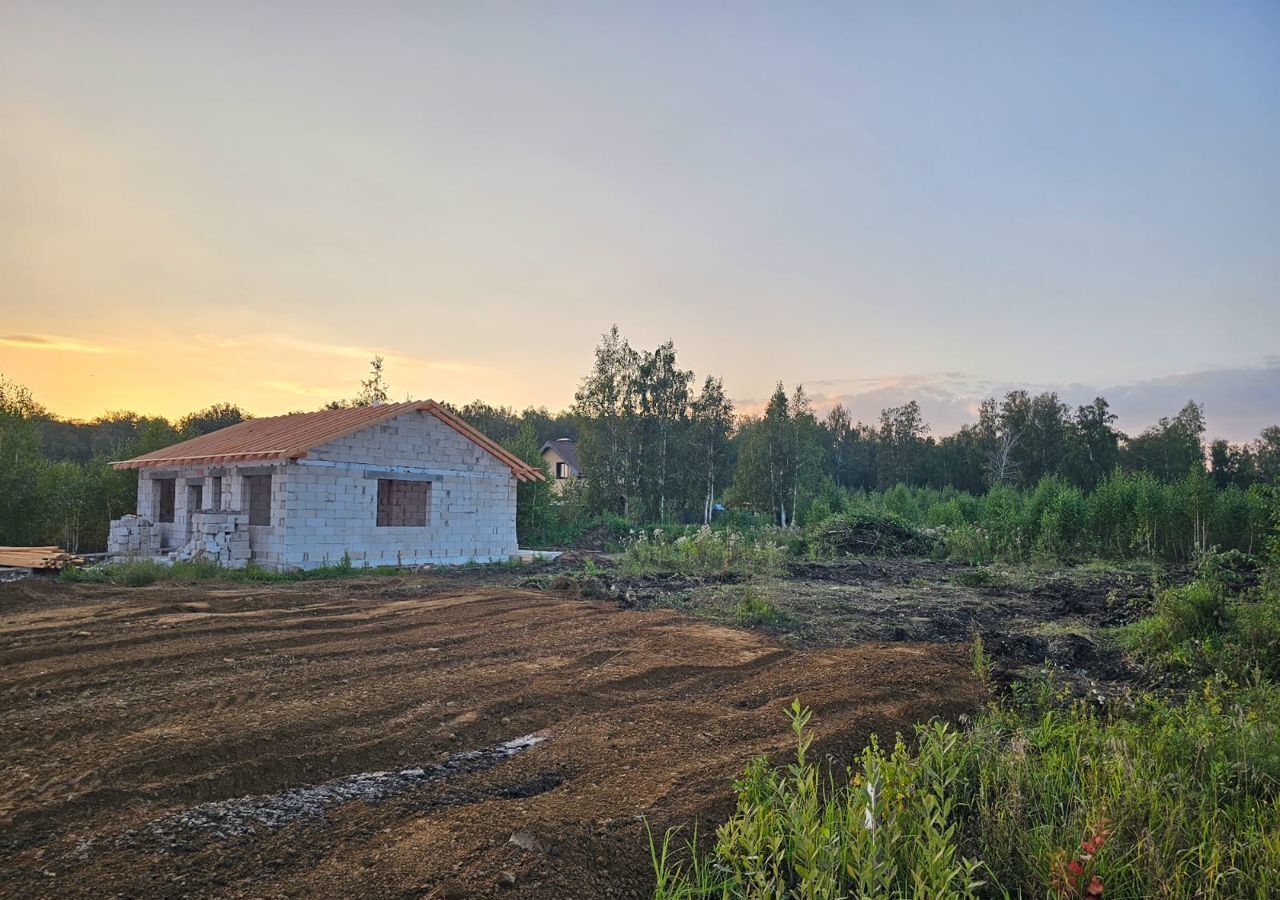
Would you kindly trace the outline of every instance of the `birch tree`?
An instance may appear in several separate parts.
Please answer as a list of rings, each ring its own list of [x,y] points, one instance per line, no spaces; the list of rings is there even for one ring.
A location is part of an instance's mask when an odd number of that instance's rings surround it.
[[[628,433],[635,419],[635,373],[639,356],[622,337],[615,324],[602,338],[596,350],[593,369],[582,381],[575,396],[574,414],[579,423],[579,452],[588,476],[587,488],[589,503],[594,509],[627,514],[633,455]]]
[[[646,511],[662,522],[668,521],[671,501],[673,466],[680,464],[674,459],[689,413],[689,389],[694,373],[678,368],[673,342],[667,341],[652,352],[643,353],[636,370],[636,392],[639,409],[639,425],[636,432],[642,440],[636,456],[636,466],[642,477],[638,481],[645,501]]]
[[[730,442],[733,425],[733,405],[726,395],[722,380],[713,376],[707,376],[700,393],[691,406],[693,456],[703,489],[702,518],[704,524],[710,523],[716,500],[717,485],[722,481],[728,466]]]

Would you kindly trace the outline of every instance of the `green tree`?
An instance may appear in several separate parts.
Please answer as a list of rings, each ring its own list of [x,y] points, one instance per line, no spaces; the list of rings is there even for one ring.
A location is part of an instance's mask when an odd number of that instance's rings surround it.
[[[1061,403],[1055,393],[1048,392],[1033,396],[1021,389],[1008,392],[999,407],[996,436],[997,464],[992,482],[1008,480],[1027,487],[1037,484],[1043,477],[1060,473],[1066,455],[1069,411],[1067,405]]]
[[[1121,434],[1112,427],[1117,418],[1110,410],[1108,402],[1103,397],[1097,397],[1090,404],[1077,407],[1074,417],[1067,432],[1067,450],[1066,473],[1077,486],[1090,491],[1119,464]]]
[[[791,426],[791,463],[793,472],[792,483],[791,511],[793,519],[797,518],[802,510],[806,510],[819,491],[825,472],[825,459],[822,440],[823,432],[812,409],[812,405],[802,385],[798,385],[793,392],[790,402]]]
[[[679,368],[673,343],[669,340],[652,352],[646,352],[641,357],[635,371],[635,392],[638,402],[638,412],[633,433],[639,440],[634,455],[638,477],[636,481],[646,516],[660,522],[667,522],[671,510],[673,487],[676,459],[680,450],[679,442],[688,419],[690,395],[689,390],[694,373]]]
[[[739,431],[741,445],[733,477],[732,493],[734,498],[758,513],[767,512],[772,522],[785,526],[794,514],[792,506],[794,477],[794,442],[789,398],[779,381],[761,417],[742,420]]]
[[[1204,449],[1202,443],[1205,427],[1203,407],[1193,401],[1189,401],[1174,418],[1161,418],[1158,423],[1127,442],[1124,453],[1125,465],[1132,470],[1146,470],[1162,481],[1173,482],[1183,477],[1192,465],[1204,465]]]
[[[911,485],[915,481],[916,468],[929,426],[923,420],[918,402],[913,400],[902,406],[882,410],[878,434],[879,442],[877,458],[879,486],[883,489],[898,483]]]
[[[47,464],[39,469],[36,485],[39,535],[41,541],[47,540],[73,552],[80,551],[82,534],[93,513],[91,506],[91,486],[84,467],[68,461]]]
[[[189,414],[178,420],[177,430],[181,439],[186,440],[219,430],[252,418],[233,403],[216,403],[206,408]]]
[[[700,393],[691,403],[691,464],[691,471],[696,474],[703,495],[702,521],[709,524],[716,502],[717,490],[726,480],[730,461],[729,450],[733,426],[734,408],[725,392],[722,379],[707,375]]]
[[[0,375],[0,544],[15,545],[31,545],[37,537],[39,487],[38,480],[42,469],[46,464],[42,454],[40,420],[47,415],[26,387],[15,383]]]
[[[370,373],[368,378],[362,381],[360,391],[352,402],[353,406],[371,406],[386,403],[389,397],[389,387],[384,374],[384,358],[380,355],[375,355],[370,362]]]
[[[1209,450],[1209,460],[1211,476],[1215,487],[1222,489],[1232,486],[1247,488],[1256,478],[1255,461],[1251,446],[1232,444],[1224,439],[1217,439],[1211,442]]]
[[[525,544],[540,543],[551,525],[553,514],[551,483],[549,469],[541,453],[541,447],[531,423],[525,423],[515,438],[506,444],[505,448],[525,462],[543,472],[545,478],[540,481],[521,482],[517,484],[517,511],[516,516],[517,536],[520,543]]]
[[[595,511],[629,514],[635,459],[632,434],[637,416],[635,376],[639,358],[614,325],[597,346],[592,370],[582,381],[575,396],[574,414],[579,424],[579,454],[588,477],[588,504]]]
[[[1280,425],[1272,425],[1263,429],[1258,439],[1252,443],[1251,449],[1256,475],[1264,483],[1272,485],[1280,485]]]

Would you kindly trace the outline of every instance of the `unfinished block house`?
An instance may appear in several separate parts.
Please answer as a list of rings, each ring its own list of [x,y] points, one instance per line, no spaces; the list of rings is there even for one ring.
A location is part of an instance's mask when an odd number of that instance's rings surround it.
[[[116,464],[115,468],[139,470],[137,514],[112,522],[108,550],[113,555],[212,559],[237,569],[250,562],[275,569],[309,568],[338,562],[347,554],[356,566],[441,564],[505,560],[516,552],[516,482],[544,478],[540,469],[528,465],[432,400],[323,411],[251,420]]]

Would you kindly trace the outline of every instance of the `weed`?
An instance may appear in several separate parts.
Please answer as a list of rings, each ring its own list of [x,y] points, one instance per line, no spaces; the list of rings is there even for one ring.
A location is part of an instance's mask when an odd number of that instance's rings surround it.
[[[990,655],[986,651],[984,642],[981,635],[975,634],[971,646],[970,655],[973,668],[975,674],[984,688],[989,689],[993,682],[992,677],[992,663]]]
[[[1005,585],[1006,579],[999,573],[987,566],[980,566],[963,570],[952,576],[952,581],[959,585],[976,588],[981,587],[997,587]]]
[[[745,585],[742,589],[742,595],[733,607],[733,618],[740,625],[747,627],[758,627],[778,624],[785,618],[772,602],[764,598],[754,585]]]

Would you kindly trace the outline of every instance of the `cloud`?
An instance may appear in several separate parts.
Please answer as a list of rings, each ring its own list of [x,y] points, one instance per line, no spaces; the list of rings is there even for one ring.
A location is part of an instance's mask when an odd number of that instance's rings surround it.
[[[422,357],[368,346],[339,344],[281,335],[263,334],[232,338],[217,335],[201,334],[195,337],[202,344],[221,350],[251,351],[256,350],[266,353],[285,351],[314,356],[328,356],[367,362],[375,356],[381,356],[388,365],[409,369],[423,369],[464,373],[481,372],[485,367],[457,361]]]
[[[85,342],[73,338],[43,335],[15,334],[11,335],[0,335],[0,345],[32,350],[58,351],[92,353],[105,353],[114,352],[112,348]]]
[[[933,435],[946,435],[975,420],[979,403],[987,397],[1000,397],[1014,389],[1057,392],[1062,401],[1073,406],[1087,403],[1097,396],[1105,397],[1118,417],[1117,426],[1128,433],[1137,433],[1160,418],[1174,415],[1189,399],[1204,404],[1209,436],[1240,442],[1254,439],[1265,426],[1280,423],[1280,357],[1268,356],[1259,365],[1192,371],[1108,386],[1071,383],[1063,384],[985,381],[954,372],[805,382],[817,410],[823,414],[837,403],[843,403],[855,420],[875,422],[881,410],[917,400]],[[740,412],[758,413],[767,401],[762,399],[735,400]]]

